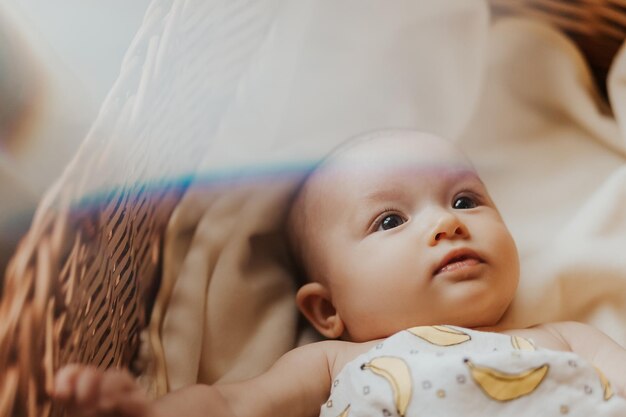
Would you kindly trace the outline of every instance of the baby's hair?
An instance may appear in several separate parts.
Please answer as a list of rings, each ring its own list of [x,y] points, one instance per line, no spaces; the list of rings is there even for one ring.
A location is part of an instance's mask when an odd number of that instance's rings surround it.
[[[287,253],[289,258],[294,279],[297,289],[310,281],[304,263],[302,248],[300,243],[301,237],[301,233],[297,230],[299,227],[295,224],[296,220],[294,217],[294,208],[298,202],[304,187],[313,173],[322,162],[322,158],[309,168],[308,168],[304,175],[297,184],[288,201],[288,208],[286,217],[285,238],[287,245]],[[305,210],[300,210],[299,216],[306,217]],[[307,219],[298,219],[298,223],[304,223]]]

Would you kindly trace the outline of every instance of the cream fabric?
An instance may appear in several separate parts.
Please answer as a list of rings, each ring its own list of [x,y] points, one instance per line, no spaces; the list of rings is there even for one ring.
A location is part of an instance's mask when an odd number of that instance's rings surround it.
[[[581,55],[567,38],[545,25],[509,19],[490,27],[487,6],[482,1],[452,0],[426,2],[367,0],[335,2],[261,0],[241,5],[217,0],[209,2],[173,1],[171,14],[163,13],[163,28],[180,34],[211,26],[214,43],[184,44],[199,63],[206,57],[207,68],[185,82],[171,74],[181,89],[222,80],[221,96],[191,94],[180,108],[171,107],[172,112],[185,116],[187,110],[195,114],[199,105],[207,111],[204,119],[169,120],[191,143],[194,128],[210,134],[198,149],[207,149],[196,179],[173,214],[165,241],[164,276],[152,330],[160,332],[170,390],[192,383],[234,380],[260,373],[298,341],[292,283],[283,263],[284,250],[276,233],[291,190],[298,178],[297,169],[350,136],[375,128],[408,127],[431,131],[458,141],[474,161],[518,243],[522,262],[522,280],[519,293],[505,321],[515,327],[553,320],[574,319],[594,323],[622,343],[626,343],[626,212],[622,207],[626,200],[624,72],[626,57],[619,55],[608,84],[615,117],[600,103]],[[207,58],[216,52],[224,52],[223,61],[236,62],[236,70],[228,71]],[[235,41],[231,35],[240,27],[248,28]],[[167,51],[155,61],[166,68]]]
[[[192,383],[234,380],[254,375],[268,368],[282,353],[296,345],[296,315],[291,277],[276,259],[281,250],[275,235],[300,168],[325,153],[346,138],[366,130],[389,126],[417,127],[447,136],[457,136],[467,123],[478,96],[478,81],[483,71],[488,16],[486,5],[480,1],[452,0],[434,2],[396,1],[391,8],[386,1],[358,0],[329,3],[309,0],[296,2],[259,1],[237,12],[267,30],[236,50],[250,60],[227,107],[219,117],[217,134],[200,166],[197,183],[191,187],[175,211],[168,228],[162,296],[165,312],[161,331],[170,390]],[[199,10],[207,17],[220,13],[227,3],[215,2],[215,10]],[[231,176],[244,179],[225,181]]]
[[[593,323],[622,343],[626,344],[626,257],[622,255],[626,244],[626,211],[621,207],[626,201],[626,138],[622,133],[624,90],[623,74],[626,55],[618,56],[610,74],[608,87],[616,117],[612,117],[598,98],[582,56],[566,38],[551,28],[535,23],[518,20],[507,20],[496,24],[491,31],[489,47],[489,63],[482,98],[473,121],[459,142],[476,165],[501,211],[518,245],[521,260],[522,274],[518,295],[504,323],[514,326],[525,326],[547,321],[580,320]]]

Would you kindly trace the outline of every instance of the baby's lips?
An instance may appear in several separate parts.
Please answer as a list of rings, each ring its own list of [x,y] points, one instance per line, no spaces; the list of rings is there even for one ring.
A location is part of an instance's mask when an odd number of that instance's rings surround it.
[[[468,248],[461,248],[452,250],[445,255],[441,261],[434,270],[433,275],[434,276],[442,272],[443,269],[448,265],[453,262],[464,260],[471,259],[478,261],[478,263],[483,263],[484,261],[476,252]]]

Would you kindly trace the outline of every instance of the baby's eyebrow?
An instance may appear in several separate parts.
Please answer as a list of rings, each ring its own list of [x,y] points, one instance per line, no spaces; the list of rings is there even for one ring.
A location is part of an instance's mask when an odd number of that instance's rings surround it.
[[[374,202],[395,200],[400,199],[404,195],[404,191],[402,189],[394,187],[389,188],[380,189],[370,192],[365,195],[365,200]]]
[[[441,170],[438,174],[448,181],[453,182],[461,181],[469,179],[476,180],[481,183],[483,183],[476,171],[472,169],[458,169],[453,170]]]
[[[468,168],[458,169],[442,169],[432,168],[428,174],[440,179],[447,186],[453,186],[459,183],[467,183],[465,184],[476,183],[484,187],[485,185],[476,171]]]

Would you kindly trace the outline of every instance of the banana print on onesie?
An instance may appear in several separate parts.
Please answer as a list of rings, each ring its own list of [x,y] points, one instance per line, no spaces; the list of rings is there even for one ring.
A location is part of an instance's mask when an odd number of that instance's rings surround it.
[[[626,416],[626,399],[612,395],[609,381],[591,364],[572,352],[560,352],[536,348],[531,341],[520,337],[479,331],[452,326],[421,326],[402,331],[386,339],[371,350],[348,363],[336,378],[328,401],[321,406],[320,417],[366,417],[473,416],[497,415],[502,416]]]

